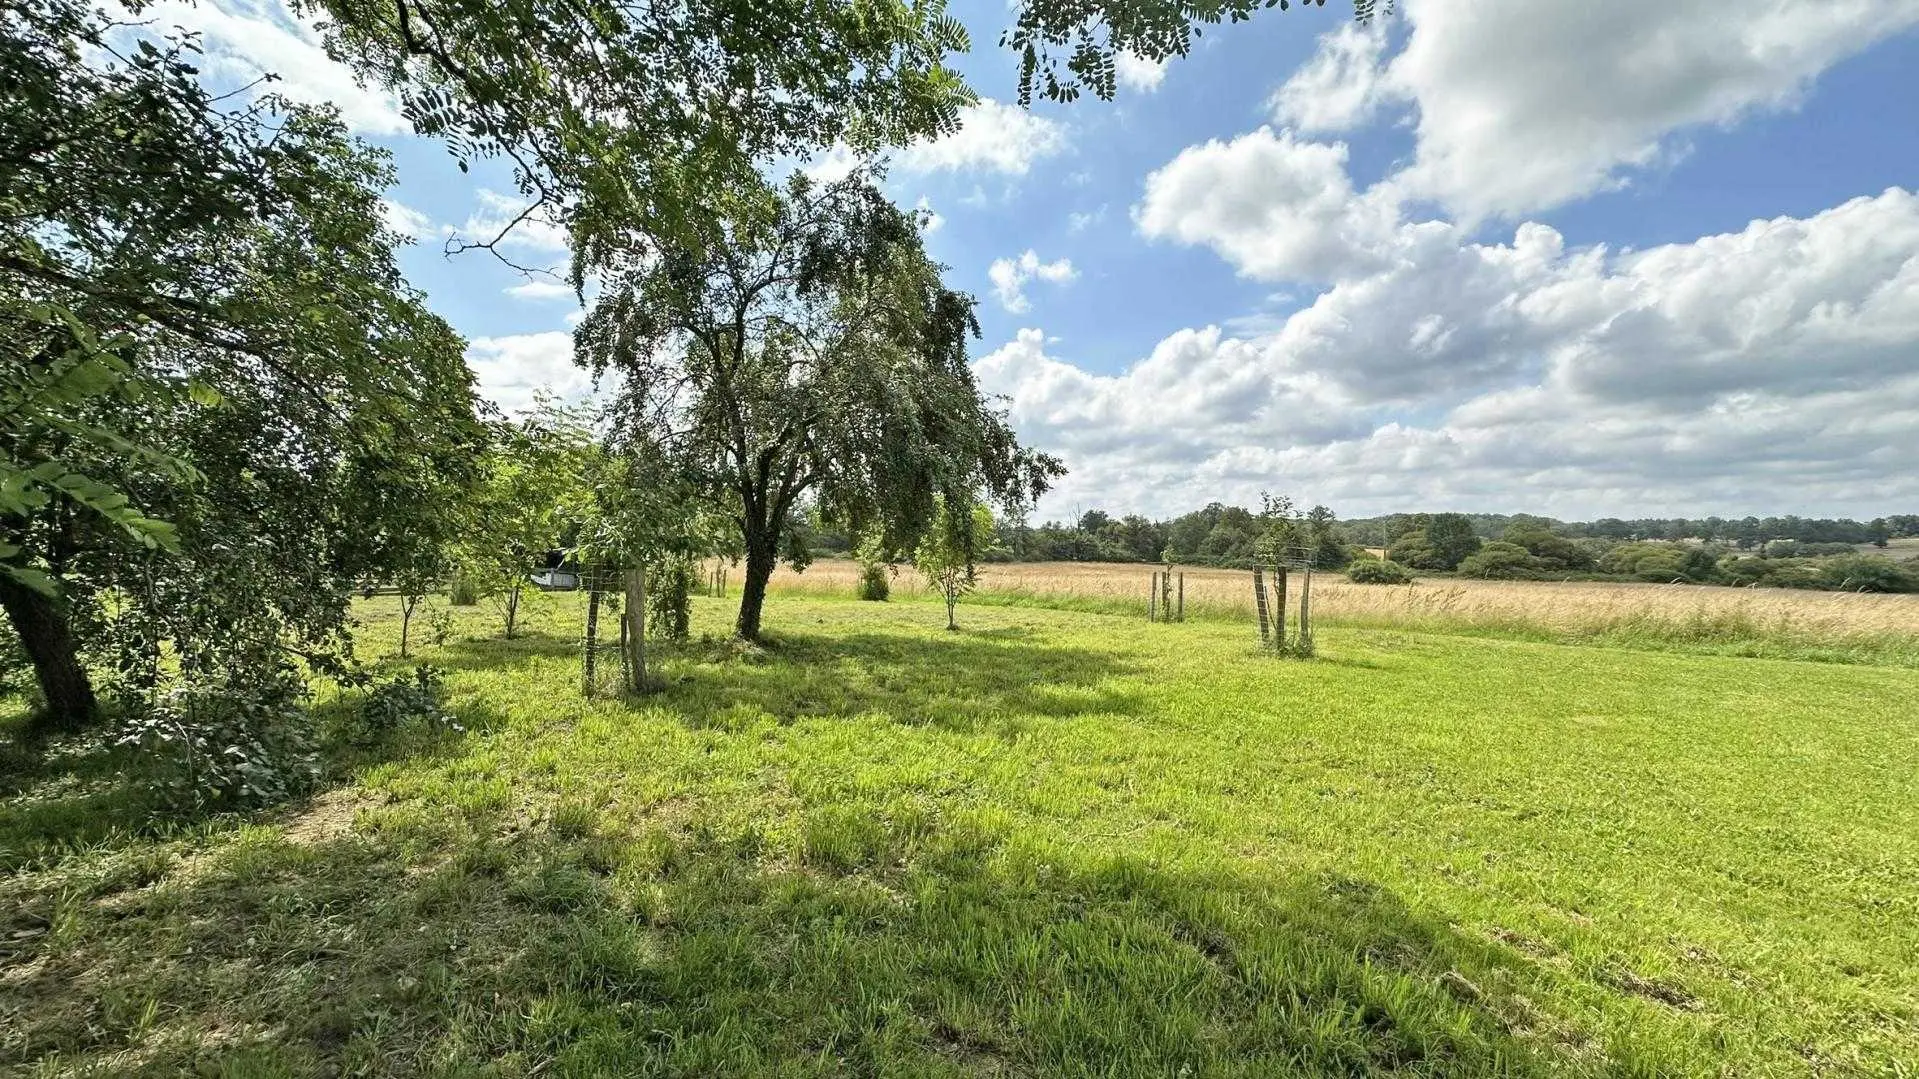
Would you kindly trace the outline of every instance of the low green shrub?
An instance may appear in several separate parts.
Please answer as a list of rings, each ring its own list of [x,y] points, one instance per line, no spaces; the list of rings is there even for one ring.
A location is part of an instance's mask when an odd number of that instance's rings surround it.
[[[858,596],[860,600],[882,602],[888,600],[890,593],[890,568],[879,540],[870,538],[861,544],[855,554],[861,573],[858,589]]]
[[[139,769],[134,781],[147,786],[158,802],[173,812],[244,809],[276,804],[310,791],[321,775],[310,715],[304,705],[304,690],[290,674],[262,679],[223,679],[183,682],[146,707],[130,712],[114,739],[117,746],[135,751]]]
[[[480,591],[477,585],[469,575],[462,573],[453,576],[448,589],[448,601],[450,606],[465,607],[477,605],[480,598]]]
[[[654,572],[649,583],[648,608],[648,633],[663,640],[682,641],[688,639],[691,613],[691,596],[694,580],[694,569],[691,560],[684,557],[674,557],[665,560]]]
[[[1412,582],[1413,576],[1407,568],[1394,561],[1377,559],[1364,559],[1354,562],[1346,572],[1350,581],[1363,584],[1407,584]]]
[[[459,726],[442,706],[444,671],[427,664],[421,664],[408,671],[370,686],[358,712],[358,733],[364,741],[376,741],[410,725],[458,730]]]

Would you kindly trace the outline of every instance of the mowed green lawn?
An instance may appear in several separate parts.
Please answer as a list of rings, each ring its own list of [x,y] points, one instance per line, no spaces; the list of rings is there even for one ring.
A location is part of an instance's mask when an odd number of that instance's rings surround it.
[[[761,656],[695,643],[664,660],[670,689],[639,707],[579,698],[576,599],[545,598],[528,639],[498,642],[481,609],[425,657],[443,666],[465,733],[404,738],[344,767],[358,776],[291,812],[138,839],[100,832],[131,812],[110,786],[54,781],[0,808],[0,1070],[25,1074],[874,1076],[1911,1075],[1919,1056],[1919,671],[1578,647],[1383,631],[1324,630],[1313,662],[1260,656],[1249,627],[962,605],[963,632],[945,633],[937,605],[773,597],[767,617],[778,646]],[[369,656],[389,650],[391,600],[373,604]],[[721,632],[727,603],[699,599],[695,631]]]

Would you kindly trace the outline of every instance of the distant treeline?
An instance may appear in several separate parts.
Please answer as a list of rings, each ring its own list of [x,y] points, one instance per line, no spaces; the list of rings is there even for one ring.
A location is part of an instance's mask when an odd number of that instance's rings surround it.
[[[1919,567],[1857,552],[1861,545],[1887,546],[1894,539],[1919,535],[1919,514],[1891,515],[1867,521],[1796,517],[1602,519],[1578,523],[1525,514],[1398,514],[1344,521],[1318,506],[1297,518],[1303,526],[1295,535],[1315,537],[1315,561],[1324,568],[1344,568],[1383,549],[1388,559],[1414,571],[1500,578],[1580,578],[1883,591],[1919,591]],[[988,561],[1158,562],[1248,568],[1275,520],[1248,508],[1216,503],[1166,521],[1094,510],[1073,521],[1002,521]],[[805,538],[820,553],[845,553],[851,545],[845,535],[815,528]]]
[[[1653,541],[1690,541],[1782,557],[1829,556],[1862,544],[1885,545],[1895,538],[1919,536],[1919,514],[1888,515],[1867,521],[1789,516],[1726,518],[1602,518],[1591,521],[1568,521],[1527,514],[1396,514],[1339,521],[1321,506],[1312,511],[1334,521],[1333,533],[1344,547],[1387,549],[1409,534],[1427,529],[1435,516],[1468,523],[1472,534],[1482,540],[1502,540],[1517,533],[1548,533],[1565,538],[1608,541],[1597,550],[1619,544]],[[1117,517],[1099,509],[1084,512],[1077,521],[1000,521],[994,561],[1178,562],[1182,564],[1245,568],[1251,565],[1256,544],[1268,525],[1256,510],[1215,502],[1189,513],[1161,521],[1134,514]],[[845,534],[813,528],[807,537],[812,548],[823,553],[845,553],[852,546]],[[1335,559],[1325,550],[1320,561],[1341,566],[1358,552],[1348,551]]]
[[[1571,522],[1525,514],[1460,514],[1471,523],[1474,533],[1484,539],[1501,539],[1511,529],[1544,530],[1571,538],[1596,538],[1616,541],[1677,540],[1695,539],[1750,550],[1778,540],[1812,543],[1885,545],[1890,539],[1919,535],[1919,514],[1892,515],[1865,521],[1787,516],[1729,518],[1610,518]],[[1369,547],[1385,547],[1404,533],[1423,527],[1427,514],[1395,514],[1342,522],[1341,527],[1350,541]]]

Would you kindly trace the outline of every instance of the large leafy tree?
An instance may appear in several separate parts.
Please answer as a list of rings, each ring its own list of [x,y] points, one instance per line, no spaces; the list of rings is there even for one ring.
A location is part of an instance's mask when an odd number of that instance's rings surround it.
[[[212,98],[198,81],[187,45],[146,41],[123,50],[105,15],[76,0],[22,0],[0,14],[0,77],[9,105],[0,123],[0,409],[0,601],[33,663],[48,707],[36,732],[83,727],[98,711],[89,661],[109,660],[122,688],[147,691],[165,677],[283,670],[290,654],[324,662],[342,652],[350,587],[442,542],[437,511],[463,487],[475,420],[461,340],[403,284],[378,199],[392,177],[384,156],[346,138],[336,117],[266,98],[244,107]]]
[[[970,47],[967,32],[939,0],[687,0],[675,4],[606,0],[295,0],[297,8],[328,18],[328,47],[369,81],[396,91],[418,132],[446,139],[463,166],[473,157],[503,157],[512,162],[530,213],[563,217],[575,235],[575,278],[639,239],[684,238],[710,192],[755,186],[767,159],[843,144],[864,152],[952,131],[973,94],[946,60]],[[1188,53],[1201,25],[1243,21],[1261,9],[1292,6],[1287,0],[1023,0],[1000,41],[1019,57],[1018,98],[1070,101],[1085,93],[1109,99],[1116,90],[1116,56],[1123,53],[1155,61]],[[1355,15],[1369,19],[1377,0],[1354,0]]]
[[[971,298],[948,289],[923,249],[915,217],[895,207],[860,173],[821,188],[796,175],[781,194],[737,197],[700,227],[699,242],[636,262],[608,281],[576,335],[578,358],[598,374],[617,373],[620,422],[645,434],[679,475],[734,517],[746,561],[737,634],[758,638],[765,590],[802,499],[814,499],[825,517],[860,535],[878,535],[888,550],[910,551],[934,520],[940,499],[968,505],[979,491],[1010,505],[1034,500],[1063,469],[1055,459],[1021,448],[1004,418],[983,401],[966,360],[967,340],[977,333]]]

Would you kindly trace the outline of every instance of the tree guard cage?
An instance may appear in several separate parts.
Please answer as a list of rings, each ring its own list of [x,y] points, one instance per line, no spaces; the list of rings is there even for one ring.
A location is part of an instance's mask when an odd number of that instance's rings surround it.
[[[626,582],[626,567],[602,563],[581,566],[580,587],[587,597],[585,618],[581,642],[583,695],[589,698],[620,696],[631,682],[627,665],[629,653],[627,647],[628,619],[623,617]]]
[[[1152,573],[1148,599],[1148,617],[1150,622],[1184,622],[1184,573],[1175,571],[1170,567]]]
[[[1311,586],[1316,554],[1314,547],[1294,544],[1281,547],[1263,557],[1254,564],[1252,579],[1262,648],[1281,654],[1309,656],[1315,651],[1311,617]],[[1288,619],[1291,578],[1294,573],[1300,574],[1297,621],[1289,634]]]

